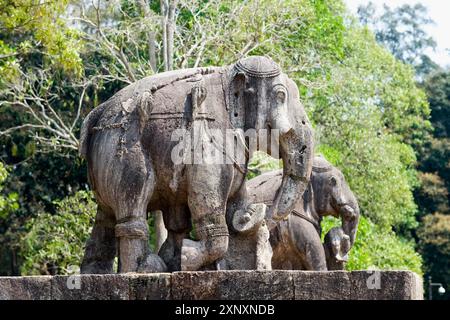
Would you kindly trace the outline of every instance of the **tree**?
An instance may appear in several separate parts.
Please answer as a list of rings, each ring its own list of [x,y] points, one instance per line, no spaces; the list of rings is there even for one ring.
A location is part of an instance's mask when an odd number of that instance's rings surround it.
[[[419,173],[421,184],[420,188],[416,191],[416,199],[419,205],[420,210],[422,215],[429,213],[439,212],[448,214],[450,212],[449,203],[449,195],[448,190],[444,182],[440,176],[435,173],[425,172],[423,173]]]
[[[431,122],[433,123],[434,131],[434,137],[439,138],[448,138],[450,131],[450,71],[441,71],[429,76],[424,83],[424,89],[426,90],[431,109]]]
[[[10,213],[10,212],[18,209],[17,199],[18,195],[16,193],[12,193],[3,195],[3,184],[7,177],[8,173],[2,162],[0,162],[0,192],[2,192],[2,194],[0,194],[0,219],[5,219]]]
[[[450,213],[449,192],[449,159],[450,141],[448,137],[450,101],[450,73],[441,69],[425,54],[425,49],[434,48],[436,44],[434,40],[426,34],[424,26],[433,23],[427,16],[426,8],[419,4],[413,6],[405,5],[393,10],[385,5],[382,15],[376,15],[376,9],[372,2],[359,8],[358,13],[362,24],[367,25],[375,31],[377,41],[385,46],[399,59],[415,67],[419,80],[428,97],[431,112],[430,117],[431,123],[434,129],[431,136],[421,136],[420,143],[413,143],[418,157],[419,181],[418,187],[414,193],[418,209],[417,217],[421,228],[414,234],[419,242],[421,252],[424,258],[426,276],[430,275],[444,283],[448,283],[448,276],[445,271],[448,270],[448,252],[447,248],[450,242],[448,234],[445,238],[445,233],[448,229],[447,217]]]
[[[418,231],[420,250],[423,256],[426,274],[427,275],[432,275],[433,279],[433,282],[439,282],[444,284],[447,289],[450,284],[450,215],[436,213],[434,214],[425,216]],[[447,291],[443,299],[449,299],[450,295]]]
[[[419,76],[423,76],[439,68],[424,52],[429,48],[433,49],[437,46],[435,40],[426,33],[425,26],[435,23],[428,16],[426,7],[419,3],[413,5],[405,4],[394,9],[385,4],[383,6],[383,12],[377,15],[377,9],[373,2],[369,2],[368,4],[360,6],[357,11],[361,23],[368,26],[375,32],[376,40],[385,47],[398,59],[406,63],[414,66]]]
[[[81,62],[78,51],[81,47],[80,40],[75,29],[67,28],[63,18],[69,2],[68,0],[43,1],[29,0],[1,0],[0,3],[2,10],[0,14],[0,72],[2,76],[0,82],[0,86],[4,80],[10,81],[18,76],[17,71],[21,70],[24,56],[30,55],[41,50],[46,54],[45,60],[67,71],[77,75],[81,73]]]
[[[394,58],[388,51],[378,45],[373,35],[366,29],[361,28],[356,24],[350,24],[344,38],[344,56],[340,62],[334,64],[326,86],[310,93],[310,97],[307,101],[312,119],[316,126],[315,140],[319,151],[335,165],[343,171],[360,202],[363,214],[379,225],[389,229],[393,226],[399,230],[411,229],[416,226],[415,215],[417,210],[412,192],[417,183],[414,165],[416,160],[412,145],[419,145],[430,129],[430,124],[427,120],[429,112],[425,94],[416,86],[412,69]]]
[[[8,176],[8,172],[2,162],[0,162],[0,245],[0,271],[2,265],[7,264],[14,266],[16,263],[16,256],[13,251],[11,255],[8,248],[4,246],[5,240],[5,236],[3,233],[7,227],[5,222],[9,219],[10,215],[14,213],[19,207],[18,200],[18,193],[9,193],[5,192],[3,184]]]
[[[450,284],[449,265],[448,267],[450,242],[449,232],[450,228],[450,204],[449,200],[450,184],[450,139],[448,135],[449,131],[450,103],[450,71],[440,71],[431,75],[424,81],[423,86],[427,93],[431,109],[431,121],[435,129],[432,138],[426,145],[419,159],[419,169],[424,172],[420,174],[421,186],[415,193],[420,212],[421,221],[417,236],[419,240],[420,250],[424,258],[426,276],[432,276],[434,281]]]
[[[28,233],[21,240],[21,253],[24,262],[21,267],[21,274],[33,275],[48,274],[67,274],[71,266],[79,266],[84,252],[83,248],[90,234],[95,217],[96,207],[92,194],[84,191],[80,191],[73,196],[60,201],[55,201],[58,213],[52,214],[42,212],[27,222]]]

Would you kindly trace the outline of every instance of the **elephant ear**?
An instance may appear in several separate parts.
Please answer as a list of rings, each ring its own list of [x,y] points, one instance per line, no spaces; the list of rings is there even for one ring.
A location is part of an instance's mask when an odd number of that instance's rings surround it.
[[[239,128],[244,129],[245,121],[245,112],[244,95],[246,83],[246,74],[243,72],[238,72],[234,74],[231,80],[229,90],[229,108],[230,120],[234,128]]]

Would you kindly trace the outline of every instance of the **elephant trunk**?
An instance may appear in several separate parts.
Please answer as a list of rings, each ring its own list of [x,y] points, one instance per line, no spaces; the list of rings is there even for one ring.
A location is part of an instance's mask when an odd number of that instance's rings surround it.
[[[342,228],[345,234],[347,234],[350,238],[350,242],[353,247],[353,245],[355,240],[359,222],[360,211],[356,200],[349,204],[345,205],[340,209],[340,213],[342,220]]]
[[[281,186],[279,190],[269,213],[269,228],[273,227],[273,223],[285,218],[294,210],[298,201],[302,201],[303,194],[306,189],[309,182],[311,172],[313,157],[313,149],[312,130],[308,123],[301,123],[299,128],[291,128],[287,130],[281,129],[280,136],[280,155],[283,160],[283,176]]]

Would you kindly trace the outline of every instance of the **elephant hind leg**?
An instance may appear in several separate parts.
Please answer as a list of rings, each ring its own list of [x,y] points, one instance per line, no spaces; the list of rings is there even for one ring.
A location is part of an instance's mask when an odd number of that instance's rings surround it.
[[[115,234],[118,239],[119,247],[119,266],[118,273],[139,272],[145,273],[158,272],[163,272],[167,270],[166,264],[164,262],[158,255],[152,254],[149,247],[148,226],[146,219],[141,215],[133,215],[121,219],[119,219],[115,229]]]
[[[86,274],[106,274],[114,272],[113,267],[116,250],[115,226],[116,222],[115,217],[112,211],[103,209],[99,206],[97,210],[97,214],[91,234],[90,238],[87,242],[81,268],[81,273]]]
[[[109,187],[113,192],[109,198],[117,220],[115,228],[115,235],[118,239],[119,253],[119,265],[118,272],[122,273],[133,272],[157,272],[164,271],[166,267],[163,261],[157,255],[150,252],[149,241],[149,232],[147,220],[147,210],[149,202],[152,197],[156,182],[155,172],[152,166],[151,159],[144,155],[142,147],[138,144],[128,150],[121,160],[116,162],[114,167],[111,170],[113,176],[109,179],[115,184]]]
[[[137,272],[140,264],[150,252],[148,241],[148,227],[147,222],[143,217],[135,216],[131,216],[125,218],[119,219],[115,229],[115,234],[118,239],[119,247],[119,273],[133,272]]]
[[[149,245],[149,235],[148,224],[146,218],[146,205],[139,206],[135,208],[131,204],[129,209],[123,208],[118,212],[122,212],[122,216],[117,221],[115,229],[115,235],[118,239],[119,247],[119,273],[136,272],[148,273],[155,272],[165,272],[167,268],[163,260],[157,255],[151,253]]]

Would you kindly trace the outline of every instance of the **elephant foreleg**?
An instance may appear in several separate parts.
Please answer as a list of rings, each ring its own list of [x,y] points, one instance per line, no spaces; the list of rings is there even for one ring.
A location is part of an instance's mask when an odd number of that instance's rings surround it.
[[[303,265],[306,270],[323,271],[329,270],[327,268],[325,256],[323,248],[320,242],[320,237],[319,239],[319,243],[308,243],[305,247],[305,260]]]
[[[96,217],[90,238],[87,242],[85,252],[81,266],[81,273],[86,274],[104,274],[113,273],[113,265],[116,254],[116,241],[114,229],[116,222],[113,212],[108,212],[98,207]]]
[[[210,264],[223,257],[228,249],[228,229],[225,217],[225,213],[228,194],[232,176],[223,166],[200,166],[195,168],[191,176],[191,182],[190,189],[188,193],[188,202],[192,220],[197,237],[199,241],[193,241],[189,239],[184,239],[183,242],[181,256],[181,267],[182,271],[190,271],[197,270],[203,266]]]
[[[161,258],[163,259],[167,266],[169,271],[181,271],[181,251],[183,240],[188,234],[191,229],[191,224],[190,220],[189,209],[184,207],[173,207],[168,209],[163,210],[164,224],[166,226],[168,235],[166,239],[158,253]]]
[[[296,216],[291,215],[289,219],[289,233],[292,246],[297,251],[297,256],[301,259],[304,269],[318,271],[326,271],[327,269],[325,254],[319,234],[313,225],[308,221]]]

